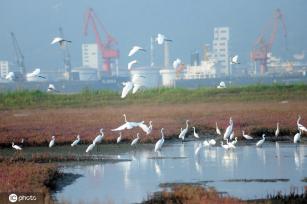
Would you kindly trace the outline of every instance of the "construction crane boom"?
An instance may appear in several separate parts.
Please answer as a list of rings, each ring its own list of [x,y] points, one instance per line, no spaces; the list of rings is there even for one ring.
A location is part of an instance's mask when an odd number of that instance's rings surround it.
[[[105,28],[97,16],[92,8],[91,8],[86,11],[85,17],[84,30],[84,34],[86,37],[87,33],[89,24],[91,23],[95,36],[97,46],[102,58],[103,58],[103,70],[106,72],[110,73],[111,63],[113,59],[118,59],[119,57],[119,50],[112,48],[117,44],[117,40],[112,36],[110,34]],[[98,29],[99,27],[104,33],[106,37],[106,41],[102,42]]]
[[[264,29],[258,37],[251,53],[251,59],[256,62],[259,62],[260,68],[260,73],[264,75],[267,71],[267,65],[268,53],[272,51],[271,50],[275,41],[276,35],[278,31],[279,22],[281,22],[283,29],[283,34],[285,41],[285,45],[286,43],[287,35],[287,31],[285,22],[284,17],[280,9],[277,9],[274,13],[273,25],[270,23],[268,28]],[[268,40],[267,42],[265,39],[265,34],[269,28],[272,28],[272,31]],[[287,50],[287,46],[286,44],[286,48]]]
[[[24,56],[20,48],[17,40],[14,33],[12,31],[11,34],[12,42],[15,54],[15,57],[16,63],[18,67],[23,78],[24,79],[25,79],[26,71],[24,60]]]

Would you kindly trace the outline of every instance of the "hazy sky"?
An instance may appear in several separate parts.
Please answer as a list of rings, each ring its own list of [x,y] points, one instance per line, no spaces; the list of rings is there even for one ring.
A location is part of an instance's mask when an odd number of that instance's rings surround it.
[[[63,27],[66,38],[73,41],[71,46],[72,66],[81,66],[81,42],[94,42],[93,30],[89,30],[90,34],[87,38],[83,36],[84,13],[87,8],[92,7],[95,11],[107,29],[119,42],[118,47],[121,53],[120,64],[126,68],[126,64],[130,59],[126,56],[130,47],[137,44],[149,49],[149,37],[161,32],[174,41],[171,46],[171,59],[178,57],[189,63],[190,59],[190,53],[195,50],[201,50],[205,43],[211,44],[213,36],[213,28],[220,26],[230,26],[230,49],[232,53],[238,53],[243,62],[248,62],[248,56],[256,38],[262,29],[272,17],[274,9],[280,8],[285,16],[288,32],[288,47],[291,52],[299,52],[306,49],[307,43],[307,0],[301,0],[169,0],[78,0],[1,0],[0,13],[0,60],[6,60],[13,61],[14,57],[10,34],[11,30],[15,33],[25,57],[25,63],[28,68],[39,67],[44,70],[53,69],[62,65],[61,52],[57,47],[50,45],[52,38],[58,34],[58,26]],[[273,50],[278,53],[282,46],[282,35],[279,31]],[[149,64],[148,52],[146,56],[136,56],[143,64]],[[157,64],[162,64],[158,54],[162,51],[161,47],[156,50],[158,57]]]

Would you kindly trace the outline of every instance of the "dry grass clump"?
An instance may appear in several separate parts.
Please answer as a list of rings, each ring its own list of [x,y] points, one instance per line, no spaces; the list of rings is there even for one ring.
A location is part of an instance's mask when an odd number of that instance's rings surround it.
[[[154,204],[152,203],[159,204],[240,204],[247,203],[238,199],[228,196],[224,196],[218,193],[215,189],[211,188],[207,188],[199,186],[189,185],[176,185],[170,190],[172,191],[164,191],[156,193],[152,196],[146,201],[142,202],[145,204]]]

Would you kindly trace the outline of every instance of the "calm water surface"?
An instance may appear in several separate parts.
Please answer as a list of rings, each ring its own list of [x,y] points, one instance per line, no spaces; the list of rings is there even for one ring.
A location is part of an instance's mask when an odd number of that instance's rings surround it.
[[[305,183],[300,180],[307,176],[306,166],[306,152],[307,146],[304,144],[297,145],[286,143],[280,143],[266,142],[262,148],[256,148],[254,144],[237,146],[234,151],[226,151],[219,146],[208,148],[203,148],[197,158],[194,153],[199,141],[192,141],[183,143],[172,143],[166,144],[159,155],[153,152],[154,145],[139,145],[135,148],[132,148],[128,145],[113,146],[116,151],[102,151],[103,154],[123,159],[131,159],[131,161],[115,163],[87,163],[85,162],[72,165],[70,164],[64,165],[63,171],[69,173],[74,173],[83,175],[72,184],[66,187],[60,192],[55,193],[54,196],[59,200],[65,200],[74,203],[81,201],[93,202],[98,201],[104,202],[111,201],[114,203],[131,203],[140,202],[145,199],[152,193],[161,189],[159,183],[188,182],[194,182],[211,181],[206,185],[215,187],[219,192],[226,192],[230,195],[245,199],[263,198],[268,194],[280,191],[284,193],[289,193],[291,187],[296,187],[301,192]],[[227,182],[228,179],[289,179],[289,181],[283,182]],[[127,151],[118,151],[121,147]],[[112,149],[112,146],[107,147]]]

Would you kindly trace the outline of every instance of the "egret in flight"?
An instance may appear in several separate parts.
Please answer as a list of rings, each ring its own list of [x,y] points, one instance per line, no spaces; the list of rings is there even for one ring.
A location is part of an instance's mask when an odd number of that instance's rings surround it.
[[[178,57],[177,59],[173,61],[173,68],[176,69],[177,69],[180,64],[181,64],[181,61]]]
[[[133,65],[138,63],[138,61],[136,60],[134,60],[128,63],[128,70],[132,70],[131,69]]]
[[[49,84],[47,91],[48,92],[58,92],[53,84]]]
[[[160,45],[161,45],[166,41],[173,41],[171,40],[166,38],[163,34],[159,33],[158,33],[156,38],[155,41]]]
[[[236,55],[232,57],[231,60],[230,64],[240,64],[238,61],[238,55]]]
[[[218,84],[217,88],[220,89],[226,88],[226,85],[224,81],[221,81],[219,85]]]
[[[149,126],[145,125],[147,124],[141,123],[140,122],[139,127],[148,135],[151,133],[152,129],[152,121],[149,121]]]
[[[125,98],[128,94],[133,88],[133,83],[130,81],[126,81],[128,82],[124,82],[122,83],[124,86],[122,90],[121,98]]]
[[[14,72],[10,72],[6,75],[5,79],[11,81],[13,81],[15,79],[15,75]]]
[[[60,47],[64,48],[65,47],[67,43],[71,43],[71,41],[70,40],[66,40],[60,37],[56,37],[52,40],[51,44],[56,44],[57,42],[60,46]]]
[[[45,79],[47,78],[38,74],[40,74],[40,69],[38,68],[33,71],[34,72],[29,73],[26,75],[27,79],[38,77]]]
[[[128,56],[131,57],[132,56],[139,51],[145,51],[143,52],[147,51],[143,48],[139,46],[133,46],[131,50],[129,52]]]

